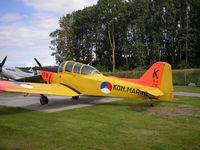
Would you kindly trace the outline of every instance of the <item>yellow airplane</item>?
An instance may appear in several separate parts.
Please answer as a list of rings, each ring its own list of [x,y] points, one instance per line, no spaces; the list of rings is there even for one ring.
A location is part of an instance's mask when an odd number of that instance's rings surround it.
[[[12,82],[8,81],[0,81],[0,91],[15,92],[28,93],[41,94],[40,103],[43,105],[48,103],[48,98],[44,95],[51,95],[70,96],[74,99],[78,99],[80,95],[102,96],[115,97],[120,97],[129,98],[140,97],[148,99],[154,99],[165,100],[169,101],[173,100],[173,93],[172,74],[171,67],[168,63],[162,62],[158,62],[154,64],[138,79],[133,79],[121,78],[110,76],[105,76],[92,66],[72,61],[64,61],[59,67],[57,73],[50,72],[44,71],[39,71],[44,80],[50,84],[38,83]]]

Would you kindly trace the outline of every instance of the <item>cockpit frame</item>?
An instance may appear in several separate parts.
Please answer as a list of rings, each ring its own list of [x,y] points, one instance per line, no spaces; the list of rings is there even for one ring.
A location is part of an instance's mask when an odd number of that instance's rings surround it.
[[[61,63],[58,69],[58,72],[69,73],[71,73],[83,75],[102,75],[97,69],[89,65],[78,62],[70,61],[66,61],[62,63]]]

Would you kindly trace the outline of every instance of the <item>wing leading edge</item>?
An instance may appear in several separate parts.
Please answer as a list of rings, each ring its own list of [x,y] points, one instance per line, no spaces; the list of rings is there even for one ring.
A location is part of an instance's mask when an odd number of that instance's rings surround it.
[[[51,84],[33,83],[18,82],[0,81],[0,91],[15,92],[25,93],[42,94],[52,95],[67,96],[79,96],[81,93],[78,91],[66,85],[61,84],[57,83]]]

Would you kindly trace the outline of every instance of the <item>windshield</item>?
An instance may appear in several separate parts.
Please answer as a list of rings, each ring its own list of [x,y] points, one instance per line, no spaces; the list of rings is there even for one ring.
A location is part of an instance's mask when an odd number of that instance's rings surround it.
[[[58,72],[62,72],[63,71],[63,67],[65,63],[66,62],[63,62],[59,65]]]

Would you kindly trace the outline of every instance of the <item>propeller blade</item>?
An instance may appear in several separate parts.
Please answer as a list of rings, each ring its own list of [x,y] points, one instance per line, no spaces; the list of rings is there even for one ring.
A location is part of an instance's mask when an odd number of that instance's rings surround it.
[[[1,63],[0,66],[2,68],[6,61],[7,57],[8,56],[6,56]]]
[[[39,61],[35,58],[34,59],[40,68],[42,68],[42,66]]]

